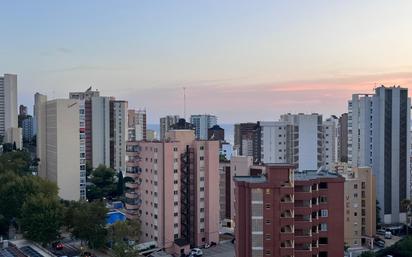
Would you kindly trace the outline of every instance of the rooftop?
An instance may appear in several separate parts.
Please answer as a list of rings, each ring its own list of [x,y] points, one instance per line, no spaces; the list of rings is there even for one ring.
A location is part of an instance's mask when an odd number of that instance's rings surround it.
[[[295,181],[301,181],[314,179],[321,178],[335,178],[342,177],[337,173],[325,170],[318,170],[320,171],[314,170],[306,170],[304,171],[295,171],[294,173]]]
[[[234,180],[239,182],[256,183],[263,183],[267,182],[267,180],[266,176],[262,176],[264,175],[260,176],[234,176]]]

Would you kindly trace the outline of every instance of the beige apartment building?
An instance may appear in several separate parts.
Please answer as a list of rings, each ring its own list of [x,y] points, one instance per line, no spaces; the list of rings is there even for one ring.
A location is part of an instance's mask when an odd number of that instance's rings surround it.
[[[47,101],[47,96],[37,93],[35,96],[35,109],[37,132],[37,157],[40,159],[38,172],[41,177],[56,183],[59,189],[59,197],[65,200],[80,200],[80,157],[79,118],[79,106],[77,100],[65,99],[59,99]]]
[[[357,248],[363,246],[370,246],[371,240],[376,233],[376,179],[372,172],[371,168],[367,167],[361,167],[359,168],[352,168],[352,171],[342,170],[341,174],[345,177],[344,191],[345,197],[344,201],[345,205],[345,233],[344,237],[346,245],[351,248]]]

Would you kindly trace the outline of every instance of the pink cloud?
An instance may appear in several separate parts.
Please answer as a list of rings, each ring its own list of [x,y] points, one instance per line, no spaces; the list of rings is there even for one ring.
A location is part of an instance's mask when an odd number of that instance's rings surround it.
[[[333,114],[339,115],[347,110],[347,102],[353,93],[372,93],[374,87],[383,84],[387,86],[399,85],[412,88],[412,73],[393,73],[389,74],[371,74],[311,80],[293,81],[251,85],[233,85],[233,81],[212,81],[206,85],[192,86],[187,86],[187,113],[210,113],[218,115],[221,123],[230,123],[242,121],[252,121],[270,119],[276,119],[282,114],[288,112],[323,113],[326,117]],[[143,106],[147,108],[150,122],[158,122],[159,117],[168,114],[183,114],[183,95],[181,87],[178,88],[146,89],[132,89],[125,97],[133,105]]]

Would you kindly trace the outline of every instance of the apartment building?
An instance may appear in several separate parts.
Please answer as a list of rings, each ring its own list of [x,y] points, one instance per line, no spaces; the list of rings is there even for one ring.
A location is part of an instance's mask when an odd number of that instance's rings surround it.
[[[92,126],[91,117],[91,106],[90,99],[100,95],[99,91],[93,91],[90,86],[86,91],[82,92],[69,92],[69,99],[72,99],[78,101],[79,113],[79,122],[80,152],[80,167],[82,176],[81,179],[83,181],[81,188],[81,199],[86,199],[86,173],[85,175],[86,168],[87,156],[91,156],[91,143],[90,145],[92,135],[91,130]]]
[[[207,140],[208,138],[208,129],[216,125],[217,125],[217,117],[213,115],[207,114],[202,114],[200,115],[191,115],[190,119],[190,123],[194,125],[195,129],[195,131],[196,139],[203,140]]]
[[[0,77],[0,136],[6,137],[6,133],[8,128],[18,128],[17,99],[17,75],[11,74],[4,74],[4,76]]]
[[[118,172],[122,172],[125,176],[126,168],[126,145],[128,134],[128,102],[119,100],[112,100],[110,103],[110,109],[111,113],[110,118],[110,124],[111,128],[110,133],[110,166]]]
[[[399,87],[386,87],[382,86],[375,89],[375,94],[354,94],[348,104],[348,153],[349,167],[372,167],[372,171],[376,177],[377,181],[377,198],[382,209],[381,216],[381,220],[386,224],[398,223],[406,221],[406,210],[402,207],[401,202],[404,199],[410,198],[410,134],[410,110],[411,104],[408,95],[408,89]]]
[[[138,110],[130,109],[132,110],[128,110],[128,140],[131,141],[136,141],[147,140],[147,129],[146,118],[147,120],[146,114],[146,110]]]
[[[160,118],[160,140],[164,140],[165,138],[166,132],[170,130],[171,126],[178,122],[180,118],[179,117],[178,115],[168,115],[168,116]]]
[[[259,160],[260,149],[258,129],[259,127],[257,123],[240,123],[234,125],[234,149],[238,155],[249,156],[253,156],[255,160]]]
[[[260,143],[260,156],[256,158],[263,163],[287,163],[288,159],[287,150],[288,146],[287,142],[291,127],[288,122],[281,122],[279,121],[269,122],[262,121],[258,123],[260,136],[258,135]]]
[[[344,113],[339,117],[338,126],[338,161],[341,162],[348,162],[348,113]]]
[[[280,121],[289,123],[293,128],[290,136],[287,142],[289,150],[288,153],[288,163],[291,163],[295,165],[297,170],[313,170],[319,168],[325,164],[323,142],[323,135],[322,115],[314,113],[314,114],[301,114],[287,114],[281,115]]]
[[[80,161],[79,114],[79,105],[78,101],[69,99],[59,99],[47,101],[47,97],[36,92],[35,99],[35,109],[37,132],[37,157],[40,159],[38,171],[40,177],[44,178],[56,183],[59,189],[59,197],[65,200],[80,200],[86,192],[84,191],[86,181],[81,179],[86,177],[86,171],[82,169]]]
[[[219,141],[196,140],[194,131],[191,125],[180,119],[165,135],[165,140],[159,141],[152,141],[128,142],[127,150],[129,158],[127,164],[126,176],[134,178],[134,183],[127,183],[126,204],[129,218],[138,217],[142,220],[141,229],[142,233],[141,242],[156,241],[158,247],[164,248],[170,253],[180,254],[182,252],[188,253],[189,247],[202,246],[208,243],[219,242]]]
[[[258,168],[254,167],[256,175],[242,176],[235,176],[235,224],[243,224],[235,227],[236,242],[235,247],[237,257],[262,256],[293,256],[297,257],[310,256],[342,256],[344,245],[344,178],[334,173],[322,170],[314,171],[294,172],[294,166],[286,164],[267,164],[261,167],[261,174],[256,174]]]
[[[370,247],[374,237],[376,234],[376,177],[373,175],[370,167],[364,167],[362,168],[354,168],[350,171],[346,170],[340,173],[345,179],[345,200],[345,244],[351,248],[358,248],[364,246]]]
[[[338,162],[338,127],[339,121],[337,117],[336,116],[332,116],[323,121],[323,127],[322,131],[323,135],[323,151],[324,165],[329,168],[330,168],[330,166],[337,162]]]

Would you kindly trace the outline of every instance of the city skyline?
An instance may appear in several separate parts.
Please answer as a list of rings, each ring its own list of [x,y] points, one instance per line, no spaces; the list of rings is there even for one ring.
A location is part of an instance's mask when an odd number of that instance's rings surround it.
[[[177,1],[160,4],[156,3],[127,1],[118,6],[107,2],[81,2],[59,3],[48,1],[41,4],[28,2],[22,3],[4,3],[3,8],[7,11],[0,18],[0,27],[5,39],[0,42],[2,58],[0,69],[3,73],[19,74],[19,104],[26,104],[32,109],[34,93],[38,91],[53,98],[67,98],[68,91],[83,91],[91,85],[105,95],[129,101],[131,108],[146,108],[148,112],[148,123],[158,123],[160,117],[170,114],[183,114],[183,87],[187,88],[187,114],[209,113],[218,116],[220,123],[232,123],[250,120],[272,120],[287,112],[322,113],[326,116],[345,112],[348,100],[353,93],[372,93],[374,87],[383,84],[387,86],[398,85],[406,87],[412,83],[411,61],[412,53],[410,49],[412,38],[409,34],[412,19],[408,13],[412,3],[400,1],[388,4],[372,1],[357,2],[351,1],[329,3],[325,6],[320,0],[309,3],[298,3],[262,1],[251,6],[245,2],[229,1],[187,2],[183,5],[176,5]]]

